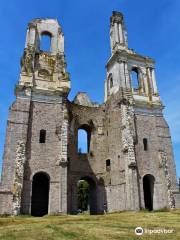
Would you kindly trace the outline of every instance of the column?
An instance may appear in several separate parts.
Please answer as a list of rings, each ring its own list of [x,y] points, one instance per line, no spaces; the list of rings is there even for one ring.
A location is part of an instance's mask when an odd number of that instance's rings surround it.
[[[118,43],[119,42],[118,29],[118,25],[115,21],[114,26],[115,38],[115,42]]]
[[[124,42],[124,38],[123,33],[122,24],[118,24],[119,30],[120,43],[123,44]]]
[[[34,45],[35,43],[35,28],[30,28],[29,33],[29,41],[27,42],[31,45]]]
[[[124,70],[125,80],[125,84],[126,88],[130,89],[131,88],[130,79],[130,75],[129,74],[127,62],[124,62]]]
[[[122,61],[120,61],[119,65],[120,63],[120,87],[125,88],[126,87],[125,80],[125,75],[124,66],[124,62]]]
[[[26,49],[29,44],[29,30],[28,28],[26,35],[25,47]]]
[[[150,88],[151,94],[154,92],[152,80],[152,73],[150,68],[148,68],[148,75]]]
[[[149,89],[147,89],[147,94],[149,98],[150,101],[152,101],[152,90],[150,76],[149,69],[150,68],[146,67],[146,77],[147,81],[146,82],[147,85],[145,86]]]
[[[148,95],[148,85],[147,81],[148,81],[147,77],[146,68],[141,68],[142,74],[142,78],[144,90],[145,94]]]
[[[157,94],[158,92],[156,82],[155,74],[155,70],[153,68],[152,70],[152,80],[154,92],[154,94]]]
[[[139,74],[139,81],[140,87],[139,85],[140,89],[140,93],[144,93],[145,91],[145,89],[143,79],[143,75],[140,69]]]

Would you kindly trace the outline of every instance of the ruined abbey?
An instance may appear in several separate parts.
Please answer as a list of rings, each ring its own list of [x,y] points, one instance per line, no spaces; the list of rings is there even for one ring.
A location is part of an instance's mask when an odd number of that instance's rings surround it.
[[[105,96],[103,104],[93,103],[86,94],[79,92],[73,101],[68,100],[68,95],[71,89],[70,78],[66,68],[64,49],[64,38],[62,30],[56,19],[35,19],[28,24],[25,47],[21,62],[21,69],[19,81],[15,87],[16,100],[10,108],[7,124],[6,140],[4,150],[2,176],[0,188],[0,214],[16,215],[21,214],[30,214],[34,216],[42,216],[46,214],[73,214],[77,212],[77,184],[79,180],[86,180],[89,184],[89,198],[90,214],[103,213],[105,203],[109,212],[124,210],[138,210],[146,208],[150,210],[164,208],[175,208],[180,207],[180,194],[177,188],[176,173],[169,127],[163,116],[163,107],[157,87],[155,76],[155,61],[151,58],[140,55],[128,47],[127,34],[122,13],[113,12],[110,21],[110,33],[111,55],[106,64]],[[78,132],[82,128],[87,134],[87,152],[83,153],[78,150]],[[51,43],[50,51],[42,51],[41,46],[41,38],[45,35],[49,36]],[[138,81],[134,86],[134,80]]]

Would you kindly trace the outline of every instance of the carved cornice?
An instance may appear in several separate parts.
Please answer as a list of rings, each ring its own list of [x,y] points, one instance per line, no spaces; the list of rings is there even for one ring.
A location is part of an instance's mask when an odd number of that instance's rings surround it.
[[[116,62],[128,62],[128,60],[134,60],[145,64],[146,65],[154,65],[155,63],[154,59],[151,58],[146,56],[143,56],[137,53],[130,49],[126,49],[126,48],[122,50],[116,50],[116,51],[110,58],[107,63],[106,68],[110,67],[110,66]]]
[[[123,21],[123,14],[119,12],[113,11],[113,14],[110,19],[111,23],[112,24],[116,23],[114,22],[119,23]]]

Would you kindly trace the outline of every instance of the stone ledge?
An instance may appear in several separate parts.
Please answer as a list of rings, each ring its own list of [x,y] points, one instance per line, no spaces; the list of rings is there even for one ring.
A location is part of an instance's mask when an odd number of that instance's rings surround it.
[[[7,189],[0,189],[0,194],[12,194],[12,191]]]

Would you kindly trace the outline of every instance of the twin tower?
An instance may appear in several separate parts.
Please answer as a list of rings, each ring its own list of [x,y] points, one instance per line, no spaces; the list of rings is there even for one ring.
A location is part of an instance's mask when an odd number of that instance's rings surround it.
[[[140,55],[128,48],[127,34],[122,13],[113,12],[110,21],[110,31],[111,55],[106,66],[107,74],[105,82],[105,95],[104,104],[94,104],[85,93],[78,93],[73,101],[68,101],[68,94],[71,88],[69,75],[66,71],[66,65],[64,51],[64,38],[61,27],[55,19],[35,19],[28,24],[25,48],[21,61],[21,71],[19,81],[15,88],[16,99],[10,108],[8,120],[2,172],[2,179],[0,187],[0,214],[30,214],[34,216],[42,216],[46,214],[57,214],[76,213],[79,206],[78,199],[78,182],[85,179],[89,185],[89,206],[91,214],[102,213],[106,205],[109,212],[124,210],[137,210],[145,208],[151,210],[166,207],[171,208],[180,207],[180,195],[177,188],[176,176],[171,139],[168,126],[163,116],[163,106],[157,89],[155,75],[154,60]],[[78,150],[78,134],[79,130],[85,130],[86,136],[87,152],[83,153]],[[42,50],[42,39],[45,34],[50,40],[50,48],[47,52]]]

